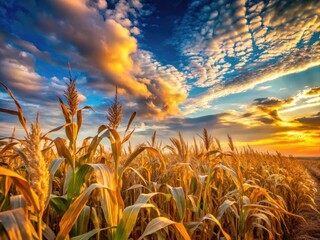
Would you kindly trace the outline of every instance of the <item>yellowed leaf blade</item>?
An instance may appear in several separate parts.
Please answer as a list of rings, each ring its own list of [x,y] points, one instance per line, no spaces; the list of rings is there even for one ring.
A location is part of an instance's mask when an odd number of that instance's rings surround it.
[[[11,170],[1,167],[0,168],[0,176],[6,176],[11,178],[23,196],[28,206],[32,207],[32,211],[33,210],[39,211],[39,202],[38,197],[34,192],[30,186],[26,179],[25,179],[15,172]]]
[[[187,231],[182,223],[178,223],[167,218],[163,217],[157,217],[159,218],[152,219],[148,224],[144,232],[140,237],[138,240],[142,240],[143,238],[160,230],[170,225],[174,225],[183,237],[186,240],[192,240],[187,232]]]
[[[158,208],[155,205],[146,203],[138,203],[140,204],[135,204],[131,206],[126,207],[124,210],[123,215],[120,222],[116,232],[115,235],[115,240],[129,239],[128,238],[133,229],[136,224],[137,217],[141,208],[151,208],[155,209],[160,215]]]
[[[16,99],[12,92],[11,91],[6,85],[1,82],[0,81],[0,85],[2,85],[6,90],[9,94],[12,99],[14,100],[15,104],[17,107],[18,111],[17,113],[19,120],[25,131],[27,133],[26,119],[25,118],[21,107],[19,103]],[[14,111],[10,111],[10,110],[6,112],[9,114],[13,114],[15,115]]]
[[[107,221],[107,226],[116,226],[118,223],[118,218],[119,218],[118,214],[119,204],[121,204],[115,193],[115,192],[108,191],[107,189],[101,189],[101,197],[100,201],[102,210],[105,218],[106,223]],[[97,183],[101,184],[108,187],[113,190],[115,190],[117,185],[114,179],[112,172],[107,165],[103,164],[86,164],[89,166],[93,169],[93,173],[95,174]]]
[[[206,220],[210,220],[217,224],[219,227],[224,236],[227,240],[231,240],[231,239],[230,235],[226,232],[225,231],[222,227],[222,226],[218,219],[216,219],[212,214],[208,214],[204,216],[201,221]]]
[[[158,213],[159,216],[160,214],[158,208],[156,207],[152,204],[146,204],[151,198],[159,194],[164,194],[159,192],[153,192],[155,193],[144,194],[140,194],[134,205],[129,206],[124,209],[122,218],[117,228],[115,235],[115,240],[118,240],[127,239],[129,236],[136,223],[136,220],[139,212],[141,208],[151,208],[155,209]]]
[[[93,190],[99,188],[109,188],[105,186],[100,184],[93,184],[86,188],[83,192],[70,206],[63,216],[60,222],[59,227],[60,225],[60,230],[58,234],[57,235],[57,239],[66,239],[72,227],[82,210],[84,206],[88,200]]]
[[[190,236],[187,231],[184,225],[182,224],[184,223],[175,223],[175,226],[180,233],[183,237],[185,240],[189,240],[189,239],[191,240]]]
[[[9,239],[15,239],[32,240],[32,232],[31,228],[33,227],[30,221],[26,218],[25,213],[25,211],[21,208],[17,208],[19,209],[9,210],[11,211],[0,212],[0,221],[6,231],[7,235],[8,235]]]

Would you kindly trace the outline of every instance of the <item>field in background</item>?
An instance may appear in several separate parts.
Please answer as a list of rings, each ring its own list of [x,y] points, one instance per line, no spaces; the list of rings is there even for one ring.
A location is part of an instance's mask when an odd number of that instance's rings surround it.
[[[25,139],[17,139],[9,136],[1,139],[0,152],[0,239],[7,239],[140,239],[222,239],[226,240],[277,239],[289,239],[293,230],[301,220],[304,212],[309,211],[316,215],[315,203],[316,185],[308,170],[315,176],[320,176],[320,163],[313,161],[300,161],[285,157],[280,154],[274,155],[257,152],[249,147],[239,152],[229,136],[229,149],[222,149],[218,140],[205,129],[201,135],[195,138],[192,145],[186,143],[181,134],[177,133],[177,138],[170,138],[171,144],[163,147],[157,140],[155,132],[149,141],[132,149],[130,144],[126,147],[135,131],[130,127],[135,117],[133,113],[124,132],[117,132],[118,127],[122,120],[122,108],[116,97],[106,114],[109,121],[97,128],[95,136],[89,136],[77,147],[77,137],[82,125],[82,110],[90,110],[90,107],[80,108],[75,83],[71,78],[63,102],[60,98],[61,117],[65,119],[65,124],[45,134],[41,132],[39,114],[35,123],[29,128],[21,107],[10,90],[3,85],[16,103],[17,110],[0,108],[1,113],[16,115],[25,131]],[[100,142],[105,138],[110,140],[111,152]],[[54,139],[50,138],[50,132],[58,132],[61,136]]]
[[[311,240],[320,239],[320,232],[319,228],[320,224],[320,214],[315,214],[315,212],[310,209],[306,209],[300,213],[305,219],[307,221],[299,221],[298,224],[299,227],[295,228],[292,234],[294,240]],[[314,200],[317,206],[317,211],[320,212],[320,159],[317,157],[309,157],[307,158],[298,158],[297,162],[304,165],[309,172],[313,180],[316,184],[316,192],[314,198]]]

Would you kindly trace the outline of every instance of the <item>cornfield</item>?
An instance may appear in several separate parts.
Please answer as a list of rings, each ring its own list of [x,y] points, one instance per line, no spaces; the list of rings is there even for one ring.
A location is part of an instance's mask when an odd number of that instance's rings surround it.
[[[279,154],[260,153],[250,148],[237,149],[229,136],[229,150],[222,149],[220,142],[205,129],[200,137],[194,138],[193,144],[187,143],[181,134],[177,132],[177,137],[170,139],[171,144],[164,146],[156,139],[156,132],[151,136],[149,142],[131,147],[130,139],[134,132],[133,123],[136,113],[131,114],[125,132],[119,132],[118,127],[122,120],[122,108],[116,92],[114,102],[106,112],[106,124],[98,127],[94,136],[79,140],[78,135],[83,121],[81,112],[93,110],[88,105],[80,109],[75,81],[71,77],[65,93],[59,102],[65,123],[44,134],[41,130],[39,114],[29,130],[21,106],[8,87],[2,84],[16,105],[16,110],[0,108],[1,114],[9,114],[17,116],[25,132],[25,139],[18,139],[14,135],[1,138],[0,153],[0,239],[110,239],[114,240],[135,239],[217,239],[224,240],[283,239],[289,234],[297,220],[302,218],[299,214],[306,208],[316,209],[313,198],[315,191],[314,183],[305,168],[297,162]],[[59,133],[61,137],[49,138],[52,132]],[[101,142],[108,138],[110,148]]]

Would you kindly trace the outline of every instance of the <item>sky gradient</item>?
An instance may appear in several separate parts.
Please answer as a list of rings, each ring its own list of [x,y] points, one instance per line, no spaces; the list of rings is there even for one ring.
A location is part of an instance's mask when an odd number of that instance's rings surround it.
[[[214,1],[178,1],[158,0],[154,1],[132,0],[128,1],[78,0],[28,1],[0,1],[0,80],[11,89],[21,104],[29,122],[35,120],[36,112],[40,112],[44,131],[59,126],[64,121],[56,98],[63,95],[68,79],[68,62],[71,66],[72,73],[77,79],[81,106],[90,105],[96,112],[86,112],[81,136],[94,135],[99,124],[105,124],[108,105],[112,99],[117,85],[124,110],[125,123],[133,111],[138,112],[135,121],[136,131],[134,141],[141,143],[150,137],[155,129],[158,134],[158,138],[168,144],[168,138],[177,135],[179,131],[189,141],[206,127],[212,134],[223,142],[227,141],[227,133],[232,136],[238,147],[249,145],[259,150],[303,156],[320,155],[320,1],[295,0],[281,1],[251,1],[247,0],[231,1],[224,0]],[[9,136],[13,128],[17,127],[17,134],[22,131],[15,117],[0,113],[0,136]],[[15,110],[15,105],[2,88],[0,94],[0,106]]]

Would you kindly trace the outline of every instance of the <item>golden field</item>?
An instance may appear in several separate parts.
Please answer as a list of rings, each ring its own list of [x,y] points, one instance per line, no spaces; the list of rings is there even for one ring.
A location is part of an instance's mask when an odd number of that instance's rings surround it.
[[[157,140],[155,131],[149,142],[131,148],[130,138],[135,131],[131,126],[136,115],[133,113],[124,132],[118,132],[118,127],[122,120],[122,108],[116,95],[113,103],[106,113],[108,121],[96,129],[96,135],[79,141],[78,136],[83,121],[82,110],[91,108],[79,106],[78,95],[74,79],[70,79],[64,98],[59,100],[65,124],[45,134],[41,130],[39,114],[30,128],[23,114],[23,110],[11,91],[4,85],[18,109],[0,109],[1,113],[16,115],[25,131],[25,138],[17,139],[14,135],[2,138],[0,148],[0,228],[0,239],[119,239],[218,239],[223,240],[290,239],[292,230],[303,218],[301,213],[307,209],[316,212],[314,198],[316,191],[315,184],[306,167],[301,162],[288,157],[257,152],[249,147],[238,150],[229,136],[229,149],[222,149],[219,140],[214,138],[206,129],[189,145],[178,132],[176,138],[170,138],[171,145],[162,146]],[[59,133],[60,137],[50,138],[52,132]],[[100,143],[104,139],[109,139],[109,145]],[[320,172],[320,165],[312,170]]]

